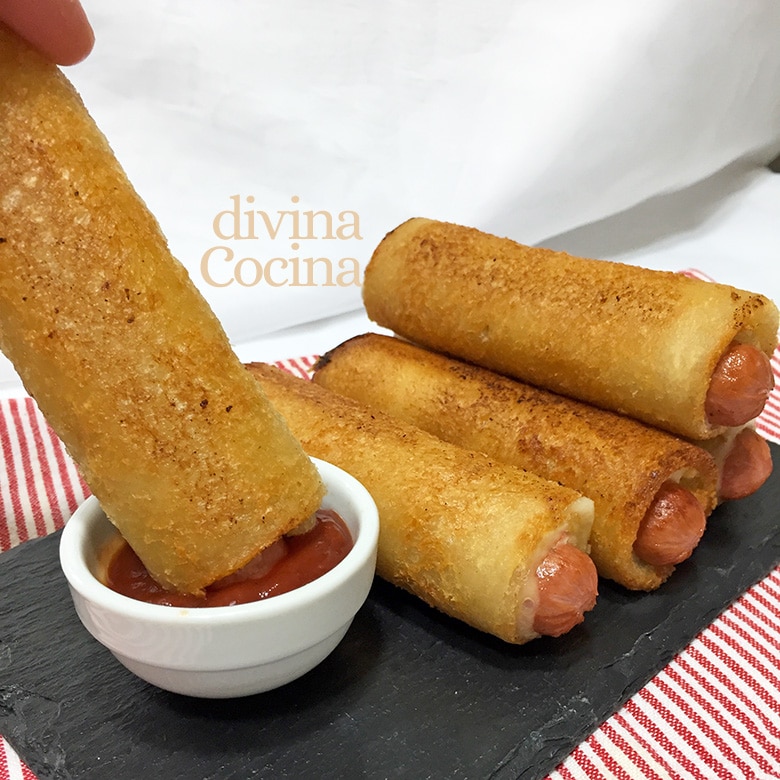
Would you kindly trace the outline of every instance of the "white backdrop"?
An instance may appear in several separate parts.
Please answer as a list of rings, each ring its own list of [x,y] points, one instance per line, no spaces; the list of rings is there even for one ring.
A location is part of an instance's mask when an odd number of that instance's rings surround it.
[[[465,223],[518,240],[675,270],[693,265],[721,280],[780,296],[780,271],[776,270],[780,231],[780,178],[764,167],[780,150],[780,8],[777,0],[601,0],[387,1],[383,3],[227,0],[135,0],[131,3],[84,0],[96,33],[95,52],[82,64],[66,69],[138,190],[158,218],[174,252],[215,309],[242,358],[271,359],[319,351],[369,326],[360,310],[360,276],[381,236],[406,218],[418,215]],[[0,364],[0,386],[13,393],[15,376],[6,363]],[[307,257],[318,258],[319,276],[305,278]],[[317,212],[309,229],[306,212]]]

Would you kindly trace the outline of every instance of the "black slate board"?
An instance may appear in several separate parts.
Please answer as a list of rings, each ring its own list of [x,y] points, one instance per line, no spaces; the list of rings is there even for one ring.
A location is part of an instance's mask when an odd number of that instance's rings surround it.
[[[519,648],[506,645],[437,613],[379,580],[341,645],[324,663],[301,679],[277,691],[243,699],[221,701],[193,699],[157,690],[132,676],[84,631],[75,614],[58,563],[59,534],[27,543],[0,556],[0,730],[40,779],[136,780],[143,777],[189,780],[244,780],[248,778],[520,778],[541,778],[640,688],[721,611],[780,562],[780,474],[778,470],[755,496],[716,509],[698,551],[658,592],[635,595],[602,581],[599,603],[584,625],[558,640],[542,639]],[[772,446],[776,464],[780,448]]]

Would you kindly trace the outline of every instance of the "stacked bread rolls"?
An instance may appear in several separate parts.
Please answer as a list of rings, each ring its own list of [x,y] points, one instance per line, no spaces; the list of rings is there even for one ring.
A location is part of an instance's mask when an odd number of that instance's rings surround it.
[[[408,421],[444,439],[565,484],[594,500],[596,509],[590,550],[601,574],[631,589],[655,589],[693,552],[718,501],[745,496],[758,489],[772,470],[770,448],[751,426],[774,386],[770,357],[777,343],[778,310],[765,296],[686,277],[529,247],[470,228],[424,219],[412,219],[388,234],[373,254],[365,275],[364,300],[368,316],[402,339],[369,334],[347,342],[324,356],[314,371],[314,382]]]

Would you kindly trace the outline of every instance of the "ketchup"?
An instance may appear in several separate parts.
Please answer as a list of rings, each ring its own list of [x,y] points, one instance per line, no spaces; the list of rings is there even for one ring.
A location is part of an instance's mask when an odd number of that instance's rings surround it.
[[[333,510],[319,509],[316,514],[316,523],[311,530],[301,534],[282,537],[263,551],[239,571],[220,580],[205,589],[205,596],[182,594],[162,588],[151,576],[127,542],[123,543],[110,559],[106,573],[105,584],[114,591],[132,598],[154,604],[179,607],[205,607],[228,606],[261,600],[290,591],[314,580],[334,567],[348,554],[353,544],[349,530],[343,520]]]

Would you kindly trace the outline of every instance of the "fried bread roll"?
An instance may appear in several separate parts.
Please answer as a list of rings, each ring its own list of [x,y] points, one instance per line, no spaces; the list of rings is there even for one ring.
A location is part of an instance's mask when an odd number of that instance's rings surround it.
[[[406,222],[387,235],[377,247],[366,270],[363,294],[368,317],[407,339],[528,382],[618,412],[690,438],[707,439],[757,416],[773,385],[769,357],[777,342],[778,310],[766,297],[726,286],[617,263],[578,258],[563,253],[525,246],[466,227],[419,218]]]
[[[716,504],[717,470],[713,459],[699,448],[637,421],[559,396],[385,335],[368,334],[351,339],[325,355],[315,367],[314,382],[421,428],[445,440],[557,481],[592,498],[596,505],[590,551],[599,573],[631,589],[653,590],[671,575],[675,565],[688,557],[700,539],[707,516]]]
[[[558,635],[582,620],[582,613],[593,606],[596,594],[596,570],[585,552],[593,517],[593,503],[574,491],[448,443],[316,385],[263,364],[249,364],[249,368],[310,455],[325,459],[350,472],[368,488],[378,505],[380,524],[377,571],[383,578],[407,590],[443,612],[512,643],[522,643],[542,634]]]
[[[62,440],[103,508],[161,586],[195,594],[215,580],[228,575],[317,510],[324,491],[318,473],[281,418],[234,355],[221,326],[183,268],[170,254],[158,225],[132,187],[77,94],[63,75],[0,25],[0,345]]]

